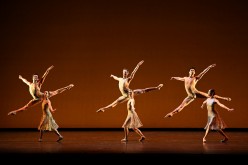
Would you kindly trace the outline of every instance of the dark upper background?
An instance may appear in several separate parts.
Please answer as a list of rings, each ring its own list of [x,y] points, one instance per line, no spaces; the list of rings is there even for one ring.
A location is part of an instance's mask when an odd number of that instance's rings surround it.
[[[61,128],[120,128],[126,117],[126,102],[102,113],[96,113],[97,109],[110,103],[120,96],[117,81],[113,80],[110,75],[122,76],[122,69],[127,68],[131,72],[140,60],[145,61],[136,74],[130,88],[143,88],[164,83],[164,87],[160,91],[156,91],[142,95],[136,97],[136,110],[145,128],[203,128],[207,120],[207,110],[200,108],[203,99],[196,100],[173,118],[166,119],[162,118],[179,105],[186,96],[183,82],[169,79],[173,76],[187,76],[190,66],[196,67],[196,73],[200,73],[204,69],[211,64],[216,63],[216,67],[210,70],[196,85],[199,90],[207,92],[211,88],[215,88],[218,95],[232,97],[232,102],[222,101],[226,106],[236,108],[233,112],[218,108],[221,115],[230,128],[248,128],[248,115],[247,106],[248,96],[247,43],[248,16],[247,5],[242,1],[221,0],[217,1],[167,1],[163,0],[123,1],[41,1],[0,1],[0,29],[1,99],[0,128],[37,128],[41,115],[41,105],[36,106],[14,116],[7,116],[8,112],[24,105],[31,99],[27,85],[17,78],[19,74],[30,81],[33,73],[43,74],[49,66],[54,65],[54,69],[49,74],[41,90],[54,90],[72,83],[76,86],[70,90],[51,98],[53,106],[57,111],[53,114],[55,119]]]

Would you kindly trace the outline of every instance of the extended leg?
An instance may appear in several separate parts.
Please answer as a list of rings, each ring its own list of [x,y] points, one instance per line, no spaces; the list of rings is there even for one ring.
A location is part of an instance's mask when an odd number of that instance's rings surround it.
[[[197,91],[197,96],[201,98],[209,98],[209,95],[207,93],[199,91]],[[214,95],[215,98],[225,100],[227,101],[231,101],[231,98],[227,97],[223,97],[218,95]]]
[[[16,113],[26,110],[31,107],[41,102],[41,100],[36,99],[32,99],[34,100],[31,100],[24,106],[16,110],[9,112],[8,115],[16,115]]]
[[[177,113],[178,113],[184,109],[182,108],[184,108],[191,103],[194,99],[190,97],[186,97],[180,105],[174,110],[166,115],[164,118],[171,117]]]
[[[67,90],[69,90],[73,87],[75,86],[72,84],[71,84],[67,86],[56,90],[54,91],[49,91],[49,98],[61,93]]]
[[[115,107],[115,106],[124,102],[128,100],[128,97],[126,96],[120,96],[119,98],[110,104],[106,106],[101,108],[98,110],[97,111],[97,112],[104,111],[106,109]]]
[[[150,87],[142,89],[136,89],[132,91],[134,91],[134,95],[138,95],[152,91],[156,90],[160,90],[163,86],[163,84],[160,84],[156,87]]]

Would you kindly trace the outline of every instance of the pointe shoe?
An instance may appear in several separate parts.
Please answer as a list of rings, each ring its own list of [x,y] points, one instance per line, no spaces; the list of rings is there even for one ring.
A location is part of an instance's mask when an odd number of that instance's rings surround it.
[[[63,138],[61,135],[57,141],[58,142],[60,142]]]
[[[203,143],[206,143],[206,139],[203,139]]]
[[[42,141],[41,137],[39,140],[38,138],[38,142],[42,142]]]

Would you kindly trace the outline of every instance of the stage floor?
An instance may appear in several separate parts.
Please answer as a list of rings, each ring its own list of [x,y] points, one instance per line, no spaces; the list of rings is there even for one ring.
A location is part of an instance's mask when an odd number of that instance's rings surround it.
[[[204,130],[200,131],[188,130],[141,130],[146,137],[145,141],[141,142],[138,141],[139,137],[135,132],[130,131],[129,136],[129,141],[125,143],[121,142],[121,140],[124,136],[123,130],[102,130],[64,131],[60,131],[64,138],[61,142],[56,142],[57,136],[52,132],[46,132],[44,133],[42,142],[38,142],[39,135],[39,131],[13,130],[2,130],[0,134],[0,150],[2,158],[17,158],[21,160],[31,158],[37,158],[41,160],[51,159],[56,160],[56,159],[65,161],[73,159],[97,161],[102,160],[110,160],[117,159],[121,161],[132,160],[138,160],[157,161],[161,159],[165,161],[172,158],[174,162],[188,158],[204,158],[204,162],[212,161],[208,158],[228,160],[231,160],[231,158],[244,159],[248,156],[248,131],[225,131],[230,138],[228,142],[224,143],[220,142],[222,136],[214,131],[210,132],[207,138],[207,143],[203,143],[202,139],[204,135]]]

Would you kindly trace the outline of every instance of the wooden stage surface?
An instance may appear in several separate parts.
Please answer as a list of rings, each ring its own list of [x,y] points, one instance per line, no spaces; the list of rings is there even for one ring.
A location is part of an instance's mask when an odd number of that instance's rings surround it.
[[[1,159],[16,159],[22,161],[37,158],[37,160],[42,161],[51,160],[64,162],[73,160],[86,161],[109,161],[110,164],[119,161],[123,163],[126,161],[143,161],[147,162],[168,161],[179,162],[188,160],[192,158],[197,160],[201,159],[202,163],[212,162],[214,160],[219,160],[228,162],[233,161],[239,162],[248,158],[248,130],[225,130],[230,139],[225,143],[219,142],[222,138],[221,135],[214,131],[210,132],[207,138],[207,143],[202,143],[202,137],[204,136],[205,130],[201,129],[182,129],[166,130],[140,129],[146,137],[145,142],[138,142],[139,136],[134,132],[130,130],[129,137],[129,141],[125,143],[119,141],[124,137],[124,133],[122,129],[109,129],[69,130],[59,130],[64,138],[61,142],[56,142],[57,136],[52,132],[46,132],[44,133],[42,142],[38,142],[39,134],[39,130],[11,129],[2,129],[0,132],[0,149]]]

